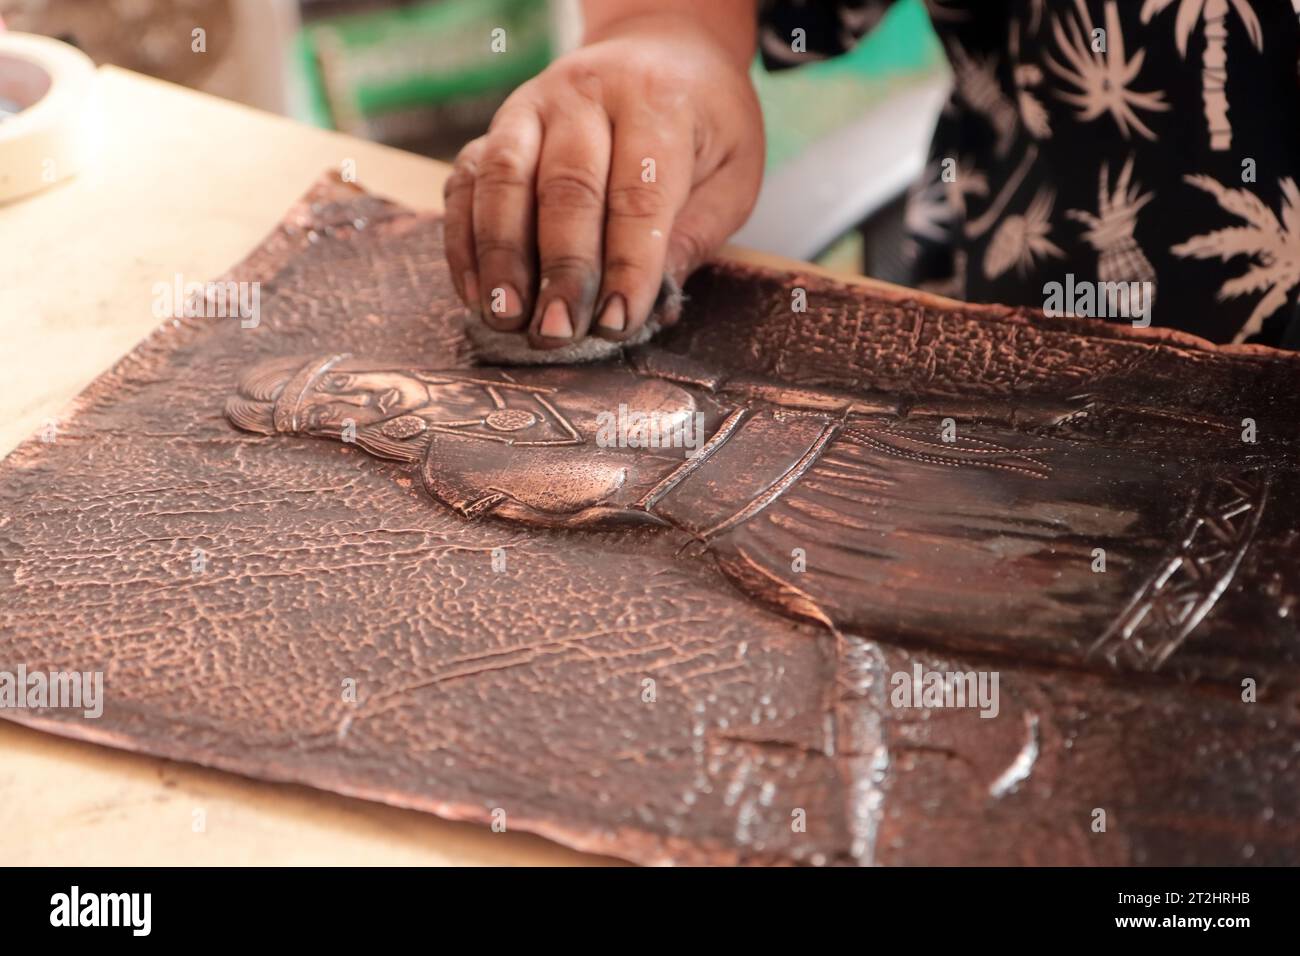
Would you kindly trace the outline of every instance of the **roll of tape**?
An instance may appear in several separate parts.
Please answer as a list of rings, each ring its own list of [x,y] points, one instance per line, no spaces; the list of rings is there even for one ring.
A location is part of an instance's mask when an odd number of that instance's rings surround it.
[[[88,168],[97,154],[100,128],[96,99],[95,69],[91,60],[74,47],[46,37],[25,34],[0,32],[0,203],[27,196]]]

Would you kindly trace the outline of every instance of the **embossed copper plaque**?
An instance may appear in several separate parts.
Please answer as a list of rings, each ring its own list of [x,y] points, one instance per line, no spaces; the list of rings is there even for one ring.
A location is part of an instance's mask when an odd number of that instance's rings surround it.
[[[67,710],[0,709],[0,715],[68,735],[467,819],[491,821],[639,862],[772,863],[1292,863],[1300,861],[1296,693],[1300,360],[1258,347],[1216,348],[1185,336],[867,291],[814,278],[720,264],[692,280],[684,321],[657,342],[597,367],[473,367],[440,253],[440,223],[326,182],[228,279],[261,283],[260,322],[194,318],[170,322],[86,390],[54,441],[29,440],[0,466],[0,668],[103,670],[106,701],[98,721]],[[807,290],[808,311],[791,311],[792,289]]]

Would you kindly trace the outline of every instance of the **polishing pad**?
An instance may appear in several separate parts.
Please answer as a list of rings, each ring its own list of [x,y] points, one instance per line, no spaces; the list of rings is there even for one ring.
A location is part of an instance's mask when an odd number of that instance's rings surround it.
[[[662,328],[659,322],[654,316],[634,335],[623,341],[610,341],[591,334],[566,346],[550,349],[534,349],[523,332],[503,332],[492,329],[480,319],[471,316],[466,325],[466,332],[473,344],[475,356],[482,365],[498,365],[576,364],[598,361],[617,354],[627,347],[643,344]]]
[[[665,276],[650,317],[638,332],[621,341],[611,341],[592,334],[565,346],[548,349],[532,348],[524,331],[504,332],[490,328],[481,318],[472,316],[467,320],[465,330],[473,345],[478,363],[486,365],[527,365],[588,363],[612,357],[626,348],[645,343],[680,312],[684,296],[676,282]]]

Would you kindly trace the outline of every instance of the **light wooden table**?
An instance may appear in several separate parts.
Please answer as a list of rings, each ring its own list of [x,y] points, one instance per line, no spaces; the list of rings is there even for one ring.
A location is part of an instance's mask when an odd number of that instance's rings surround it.
[[[153,284],[181,273],[187,281],[217,277],[251,250],[322,173],[352,159],[361,185],[416,209],[439,209],[447,166],[425,158],[309,127],[107,66],[98,75],[105,132],[103,153],[92,171],[0,210],[0,456],[45,424],[72,398],[156,325],[151,309]],[[233,775],[57,738],[0,720],[0,864],[565,864],[603,862],[525,834],[505,833],[298,787],[251,781]],[[729,250],[729,254],[752,261],[776,262],[758,254]],[[194,832],[195,810],[207,819],[203,832]],[[778,262],[811,272],[807,264]]]

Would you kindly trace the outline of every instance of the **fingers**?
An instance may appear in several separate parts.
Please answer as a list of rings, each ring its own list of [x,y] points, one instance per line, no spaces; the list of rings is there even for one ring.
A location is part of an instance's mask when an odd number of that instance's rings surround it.
[[[546,131],[537,173],[537,238],[540,282],[529,331],[530,344],[538,348],[557,348],[584,336],[591,323],[596,294],[599,287],[606,192],[611,150],[611,134],[606,114],[592,105],[569,105],[568,109],[558,110],[546,116]]]
[[[639,99],[608,113],[596,96],[566,96],[552,100],[528,98],[501,108],[488,134],[464,147],[446,186],[446,256],[458,294],[490,326],[505,331],[527,330],[532,347],[557,348],[593,332],[615,341],[638,333],[655,307],[666,274],[679,285],[741,225],[750,211],[762,173],[762,148],[733,148],[701,181],[691,184],[702,162],[690,124]],[[672,323],[677,310],[660,318]]]
[[[478,159],[483,152],[484,138],[469,141],[462,149],[444,186],[444,247],[450,273],[457,294],[471,311],[479,310],[479,299],[472,210]]]
[[[675,217],[688,197],[694,157],[688,137],[673,129],[661,132],[666,124],[649,121],[614,129],[614,145],[608,185],[602,282],[594,332],[605,338],[619,340],[631,336],[642,327],[650,315],[663,280],[669,238]]]
[[[534,278],[535,247],[534,182],[542,140],[541,120],[531,106],[506,106],[499,112],[485,138],[478,160],[472,207],[473,235],[478,268],[481,312],[488,325],[503,331],[520,330],[529,318]]]

